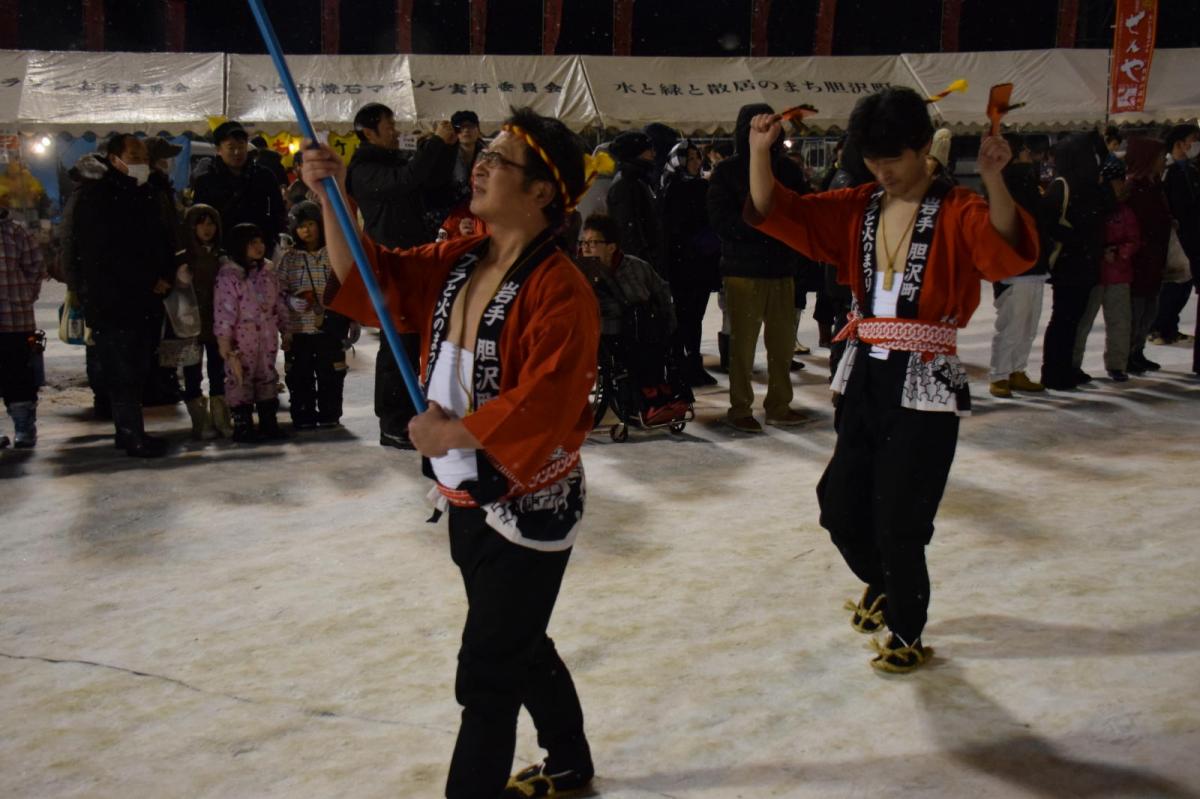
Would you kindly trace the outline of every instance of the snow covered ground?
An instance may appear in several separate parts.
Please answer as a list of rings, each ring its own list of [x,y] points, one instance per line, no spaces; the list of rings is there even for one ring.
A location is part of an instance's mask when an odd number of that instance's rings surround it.
[[[798,402],[822,417],[806,428],[744,438],[717,425],[727,396],[715,388],[699,397],[697,421],[681,436],[639,435],[615,445],[602,430],[585,449],[591,504],[550,629],[579,686],[599,774],[596,789],[607,799],[655,797],[1200,797],[1200,599],[1198,382],[1190,378],[1190,349],[1152,347],[1164,371],[1120,386],[1100,379],[1088,390],[998,401],[986,394],[986,367],[992,317],[987,286],[983,306],[959,347],[972,370],[977,413],[963,424],[958,456],[929,553],[934,589],[927,640],[939,653],[930,668],[904,678],[880,678],[869,668],[867,640],[852,630],[841,604],[861,591],[816,521],[814,486],[833,446],[824,350],[796,378]],[[177,453],[156,463],[130,460],[111,448],[111,427],[88,419],[82,351],[51,340],[41,407],[41,443],[33,453],[0,452],[0,795],[18,797],[440,797],[457,723],[452,674],[465,605],[442,525],[429,525],[416,455],[379,447],[371,403],[374,335],[358,346],[347,388],[346,429],[253,448],[189,441],[183,407],[151,411],[149,427],[174,439]],[[541,758],[524,715],[517,755],[521,764]],[[1084,368],[1101,376],[1102,324],[1097,324]],[[38,310],[48,330],[62,289],[51,286]],[[712,304],[705,340],[713,344],[720,314]],[[816,331],[806,319],[801,339],[813,344]]]

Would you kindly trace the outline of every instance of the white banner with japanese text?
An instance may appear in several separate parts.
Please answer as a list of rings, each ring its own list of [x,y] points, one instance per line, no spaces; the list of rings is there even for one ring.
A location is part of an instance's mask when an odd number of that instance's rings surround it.
[[[332,125],[340,129],[350,129],[356,110],[369,103],[382,103],[392,108],[399,121],[416,119],[416,111],[412,83],[405,55],[345,56],[287,56],[288,65],[310,118],[317,127]],[[295,124],[295,115],[270,57],[265,55],[228,55],[227,74],[226,117],[246,122],[285,122]]]
[[[0,126],[10,127],[19,120],[19,107],[25,80],[29,53],[25,51],[1,50],[0,55]]]
[[[471,110],[478,114],[484,134],[494,133],[514,107],[529,107],[539,114],[557,117],[572,129],[579,130],[597,123],[598,117],[580,59],[575,56],[469,56],[409,55],[408,61],[413,83],[417,112],[415,119],[428,123],[449,117],[458,110]]]
[[[557,116],[576,130],[594,123],[597,117],[579,60],[575,57],[394,55],[390,56],[289,56],[289,66],[313,123],[347,129],[359,107],[375,101],[391,107],[401,128],[430,127],[438,120],[447,119],[457,110],[475,110],[486,133],[494,132],[515,106],[530,106],[540,114]],[[268,56],[228,56],[227,117],[249,122],[294,122],[293,112]]]
[[[223,85],[224,67],[222,54],[154,53],[35,52],[29,53],[18,113],[21,125],[40,124],[145,124],[149,126],[201,122],[210,116],[221,114],[224,107]]]
[[[801,104],[813,105],[818,112],[804,121],[816,129],[844,128],[855,103],[861,97],[893,85],[914,85],[913,77],[896,56],[772,58],[626,58],[584,56],[583,61],[595,101],[606,127],[622,128],[659,121],[687,132],[732,132],[740,107],[750,103],[769,103],[777,112]]]

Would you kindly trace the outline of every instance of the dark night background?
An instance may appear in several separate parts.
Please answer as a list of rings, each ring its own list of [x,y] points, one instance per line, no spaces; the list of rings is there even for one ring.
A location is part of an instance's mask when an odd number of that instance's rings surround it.
[[[637,0],[634,6],[633,55],[721,56],[749,54],[751,0]],[[833,44],[834,55],[939,51],[941,0],[839,0]],[[1051,0],[963,0],[959,47],[962,51],[1052,48],[1055,44],[1058,2]],[[187,4],[186,51],[264,52],[245,0],[194,0]],[[83,0],[52,0],[56,13],[46,14],[47,0],[19,0],[18,45],[20,49],[84,50]],[[413,49],[419,53],[465,53],[469,51],[468,0],[414,0]],[[164,49],[162,0],[105,0],[106,27],[105,44],[107,50],[151,51]],[[542,0],[488,0],[487,52],[497,54],[535,54],[540,52]],[[395,51],[395,0],[342,0],[340,20],[341,53],[387,53]],[[612,2],[608,0],[565,0],[559,54],[612,54]],[[771,11],[769,45],[771,56],[810,55],[817,0],[775,0]],[[265,0],[285,50],[291,53],[320,53],[320,0]],[[1161,0],[1157,47],[1200,47],[1200,0]],[[1081,0],[1076,47],[1105,49],[1111,45],[1115,0]]]

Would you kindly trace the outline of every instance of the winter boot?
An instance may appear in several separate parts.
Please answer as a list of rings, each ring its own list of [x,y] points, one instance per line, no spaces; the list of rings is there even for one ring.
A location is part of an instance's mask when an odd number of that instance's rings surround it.
[[[223,395],[209,397],[209,414],[212,424],[219,435],[224,438],[229,438],[233,435],[234,427],[229,407]]]
[[[200,396],[187,401],[186,405],[192,424],[192,438],[198,440],[213,440],[217,435],[207,404],[204,397]]]
[[[280,428],[277,419],[279,404],[278,399],[257,402],[256,407],[259,419],[258,426],[258,438],[265,441],[282,440],[290,437],[285,431]]]
[[[15,430],[14,445],[16,449],[30,449],[36,445],[37,438],[36,415],[36,402],[30,401],[15,402],[8,405],[8,411],[13,421]]]
[[[112,406],[116,435],[115,439],[117,447],[124,450],[129,457],[154,458],[166,455],[167,440],[146,434],[144,428],[144,419],[142,405],[136,402],[114,402]]]
[[[1009,383],[1010,389],[1015,390],[1029,392],[1041,392],[1045,390],[1045,386],[1040,383],[1033,381],[1023,370],[1010,374],[1009,379]]]
[[[719,371],[727,374],[729,371],[729,353],[730,337],[728,334],[718,333],[719,367]]]
[[[232,426],[231,437],[234,442],[243,443],[252,443],[257,440],[254,428],[253,411],[253,406],[248,404],[235,406],[231,410]]]

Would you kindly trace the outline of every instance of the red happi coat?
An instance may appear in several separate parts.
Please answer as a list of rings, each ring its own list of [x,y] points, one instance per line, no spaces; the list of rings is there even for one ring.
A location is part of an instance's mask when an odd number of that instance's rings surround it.
[[[499,339],[500,379],[499,394],[462,419],[465,426],[480,442],[489,459],[509,482],[513,495],[522,493],[556,450],[577,451],[593,426],[588,394],[594,384],[600,323],[595,293],[577,266],[560,250],[556,249],[528,275],[511,306]],[[419,331],[422,340],[421,375],[428,361],[435,308],[449,274],[461,257],[484,243],[484,236],[463,237],[407,250],[386,249],[364,236],[362,240],[392,319],[398,328]],[[361,276],[354,270],[328,306],[368,326],[380,326]]]
[[[920,295],[917,318],[929,322],[950,322],[965,328],[980,301],[980,280],[998,281],[1021,274],[1037,261],[1039,246],[1034,218],[1017,206],[1021,238],[1014,250],[991,225],[988,204],[981,196],[965,188],[955,187],[945,196],[933,234]],[[782,241],[813,260],[836,265],[839,283],[850,286],[860,306],[864,305],[864,280],[860,263],[862,222],[871,195],[879,188],[876,182],[849,189],[800,195],[775,182],[772,207],[766,217],[759,216],[748,199],[744,215],[749,224]]]

